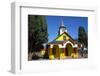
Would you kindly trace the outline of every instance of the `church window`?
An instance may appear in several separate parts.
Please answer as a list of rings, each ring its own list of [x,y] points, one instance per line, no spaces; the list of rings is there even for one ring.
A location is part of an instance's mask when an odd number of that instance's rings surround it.
[[[63,36],[63,40],[66,40],[66,36]]]
[[[65,32],[65,29],[63,27],[62,32]]]

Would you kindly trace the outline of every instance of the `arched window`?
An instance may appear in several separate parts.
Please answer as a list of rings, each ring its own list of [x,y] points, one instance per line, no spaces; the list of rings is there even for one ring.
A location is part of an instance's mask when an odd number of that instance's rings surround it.
[[[63,40],[66,40],[66,36],[63,36]]]

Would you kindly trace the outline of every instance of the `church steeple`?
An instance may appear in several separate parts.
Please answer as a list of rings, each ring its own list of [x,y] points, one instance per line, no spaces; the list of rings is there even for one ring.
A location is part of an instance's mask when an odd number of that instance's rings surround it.
[[[64,23],[62,17],[61,18],[61,23],[59,28],[58,35],[60,35],[65,32],[67,32],[66,27],[65,28]]]
[[[61,25],[59,26],[64,26],[64,23],[62,17],[61,18]]]

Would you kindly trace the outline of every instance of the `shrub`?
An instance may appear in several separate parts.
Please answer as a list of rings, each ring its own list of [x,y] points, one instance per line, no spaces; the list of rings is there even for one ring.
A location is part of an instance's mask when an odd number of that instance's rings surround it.
[[[46,51],[43,57],[43,59],[49,59],[49,56],[47,52]]]

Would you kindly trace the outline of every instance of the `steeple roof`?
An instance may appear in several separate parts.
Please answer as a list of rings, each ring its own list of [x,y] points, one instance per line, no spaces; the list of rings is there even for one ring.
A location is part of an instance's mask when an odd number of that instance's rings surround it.
[[[59,29],[60,28],[66,28],[63,21],[63,18],[61,16],[61,21]]]
[[[64,23],[62,17],[61,18],[61,22],[60,26],[64,26]]]

